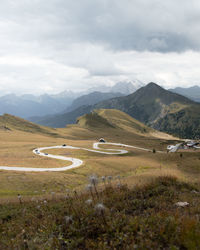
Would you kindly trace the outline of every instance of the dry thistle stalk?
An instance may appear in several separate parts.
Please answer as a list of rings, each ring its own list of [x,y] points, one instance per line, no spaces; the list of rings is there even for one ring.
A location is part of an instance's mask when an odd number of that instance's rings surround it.
[[[107,225],[105,214],[106,208],[103,204],[104,203],[98,203],[97,205],[96,203],[95,209],[96,213],[102,217],[104,224],[105,225]]]
[[[90,191],[90,193],[92,197],[93,201],[94,200],[94,196],[93,191],[92,192],[93,186],[90,184],[89,183],[86,187],[86,190]]]
[[[97,189],[98,181],[98,177],[95,175],[93,175],[89,177],[89,182],[90,180],[91,185],[93,185],[97,198],[99,198],[99,195]]]
[[[89,199],[84,202],[88,205],[91,205],[93,201],[91,200],[93,199]]]
[[[22,198],[20,194],[18,194],[18,199],[20,204],[22,204]]]
[[[66,225],[69,225],[73,223],[73,221],[72,216],[65,216],[64,219]]]

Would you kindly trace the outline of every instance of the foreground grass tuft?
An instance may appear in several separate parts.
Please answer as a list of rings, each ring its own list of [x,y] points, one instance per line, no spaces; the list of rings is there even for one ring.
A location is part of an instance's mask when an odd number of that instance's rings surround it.
[[[0,249],[199,249],[200,243],[200,197],[198,188],[186,183],[180,182],[175,177],[160,177],[147,186],[130,188],[125,185],[118,184],[117,187],[111,182],[104,183],[105,189],[101,190],[97,189],[96,183],[96,179],[90,178],[93,188],[87,193],[79,194],[75,192],[68,194],[65,198],[59,199],[53,198],[49,201],[43,200],[19,204],[0,205]],[[185,201],[189,202],[189,206],[180,208],[175,205],[177,201]]]

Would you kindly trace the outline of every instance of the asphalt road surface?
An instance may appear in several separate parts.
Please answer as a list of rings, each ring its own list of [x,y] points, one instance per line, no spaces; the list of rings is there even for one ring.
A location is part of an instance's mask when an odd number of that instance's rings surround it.
[[[85,150],[90,152],[101,153],[99,154],[115,155],[124,154],[128,153],[128,151],[123,149],[106,149],[106,151],[102,151],[99,147],[100,144],[107,145],[121,146],[124,147],[133,148],[145,151],[152,152],[152,150],[138,147],[119,143],[115,143],[107,142],[105,143],[97,142],[93,144],[93,149],[91,149],[76,147],[65,145],[67,146],[55,146],[38,148],[33,150],[33,153],[39,156],[46,157],[63,160],[64,161],[69,161],[73,163],[69,166],[65,166],[56,168],[36,168],[22,167],[18,167],[0,166],[0,170],[14,171],[35,172],[55,172],[64,171],[79,167],[83,164],[83,161],[77,158],[74,158],[57,155],[50,154],[44,153],[42,151],[50,149],[66,149]],[[163,153],[162,151],[158,151],[156,152]]]

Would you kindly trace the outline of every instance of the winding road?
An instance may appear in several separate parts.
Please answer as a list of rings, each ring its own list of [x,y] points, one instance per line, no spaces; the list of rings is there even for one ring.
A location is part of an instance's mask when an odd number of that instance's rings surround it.
[[[124,154],[128,153],[128,151],[123,149],[105,149],[108,151],[102,151],[99,147],[100,144],[106,145],[105,144],[109,145],[120,146],[124,147],[133,148],[145,151],[152,152],[152,150],[134,146],[118,143],[114,143],[108,142],[104,143],[100,142],[97,142],[93,144],[93,149],[90,149],[78,147],[69,146],[67,145],[46,147],[38,148],[33,150],[33,153],[40,156],[46,157],[68,161],[72,162],[72,164],[68,166],[61,167],[55,168],[38,168],[20,167],[16,167],[0,166],[0,170],[14,171],[35,172],[55,172],[64,171],[75,168],[80,167],[83,163],[83,161],[77,158],[74,158],[57,155],[50,154],[44,153],[42,151],[50,149],[68,149],[83,150],[102,154],[113,155],[117,155]],[[163,153],[163,151],[162,151],[158,151],[156,152]]]

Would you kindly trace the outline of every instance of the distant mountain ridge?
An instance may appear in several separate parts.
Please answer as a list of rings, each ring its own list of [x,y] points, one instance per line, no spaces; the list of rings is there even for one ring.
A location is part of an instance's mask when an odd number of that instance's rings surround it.
[[[70,106],[64,111],[61,113],[69,112],[78,108],[78,107],[92,105],[96,104],[102,101],[103,101],[117,97],[123,96],[124,95],[120,93],[110,92],[106,92],[104,93],[96,91],[91,93],[90,93],[86,95],[81,96],[76,99],[72,102],[71,106]]]
[[[152,82],[141,88],[132,94],[107,100],[94,105],[80,107],[71,112],[56,116],[52,116],[47,119],[43,119],[36,121],[40,124],[56,127],[64,127],[66,124],[75,123],[78,116],[80,116],[90,112],[95,109],[118,109],[128,114],[134,118],[148,125],[161,131],[173,134],[185,138],[197,138],[200,134],[200,104],[178,94],[168,91],[156,84]]]
[[[79,107],[76,109],[66,113],[50,115],[42,117],[30,117],[29,120],[30,121],[38,124],[55,128],[59,128],[66,127],[67,124],[72,124],[76,123],[78,117],[83,115],[92,111],[94,106],[92,105],[90,106],[83,106]]]
[[[28,95],[17,96],[13,94],[11,94],[0,97],[0,114],[9,113],[9,114],[18,116],[23,118],[27,118],[31,116],[43,115],[61,112],[63,110],[69,105],[70,105],[72,101],[73,100],[67,97],[66,96],[65,101],[54,98],[49,95],[45,94],[40,96]]]
[[[117,82],[115,85],[111,86],[102,85],[95,87],[91,88],[86,92],[89,93],[94,92],[96,91],[104,93],[107,92],[118,93],[122,93],[120,94],[126,95],[130,94],[134,92],[141,87],[144,86],[144,83],[136,79],[137,80],[131,81],[125,81]]]
[[[92,105],[103,100],[122,95],[132,93],[137,87],[139,83],[134,86],[132,82],[120,82],[111,87],[105,85],[97,87],[97,88],[101,89],[103,94],[96,94],[95,98],[91,95],[88,97],[83,97],[79,99],[74,103],[75,107],[71,107],[72,103],[75,99],[92,93],[92,88],[85,91],[76,92],[70,91],[64,91],[58,94],[51,95],[47,94],[39,95],[41,96],[36,96],[29,94],[18,96],[14,94],[10,94],[6,95],[0,97],[0,114],[8,113],[14,115],[24,118],[28,119],[30,117],[51,115],[52,114],[62,113],[66,112],[68,107],[71,106],[68,111],[70,111],[78,107],[80,102],[80,106],[85,105]],[[109,92],[109,94],[104,92]]]
[[[171,91],[175,93],[180,94],[189,98],[194,101],[199,102],[200,102],[200,87],[196,85],[188,88],[186,88],[178,87],[173,89],[169,89],[169,91]]]

